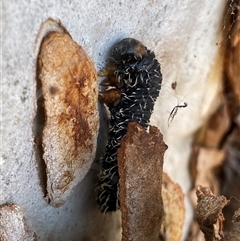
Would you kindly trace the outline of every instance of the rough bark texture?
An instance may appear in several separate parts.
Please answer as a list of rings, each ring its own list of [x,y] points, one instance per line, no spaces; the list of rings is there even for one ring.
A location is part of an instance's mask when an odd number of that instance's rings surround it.
[[[36,119],[44,119],[42,133],[38,133],[37,138],[41,139],[40,144],[42,144],[43,153],[42,157],[46,165],[47,179],[47,194],[51,204],[55,206],[62,205],[79,182],[84,178],[90,167],[95,157],[99,124],[98,105],[97,107],[98,95],[98,88],[96,72],[93,63],[84,51],[59,24],[59,32],[53,31],[49,33],[43,40],[38,58],[38,92],[42,92],[42,96],[39,99]],[[42,25],[53,25],[54,21],[50,19]],[[35,128],[38,129],[38,121]],[[45,31],[43,27],[40,31]],[[40,110],[43,106],[44,110]]]
[[[198,203],[196,209],[196,218],[201,230],[204,234],[206,241],[217,241],[222,239],[224,235],[223,234],[223,222],[224,218],[222,212],[223,207],[227,205],[229,201],[223,196],[216,196],[212,193],[210,189],[206,187],[199,186],[196,188],[196,192],[198,199]]]
[[[163,159],[163,155],[167,147],[163,141],[160,131],[155,127],[150,126],[149,133],[146,132],[142,127],[133,122],[128,124],[127,134],[121,142],[121,146],[118,150],[118,163],[120,179],[120,203],[122,215],[122,224],[123,234],[122,241],[146,241],[144,240],[153,241],[159,240],[160,228],[164,215],[162,198],[161,194]]]

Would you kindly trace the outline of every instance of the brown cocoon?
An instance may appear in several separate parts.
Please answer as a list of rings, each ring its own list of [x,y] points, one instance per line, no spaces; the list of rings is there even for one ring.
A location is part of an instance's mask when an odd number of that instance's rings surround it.
[[[62,205],[74,188],[84,177],[88,171],[95,156],[96,147],[99,124],[99,119],[97,103],[98,99],[98,88],[96,72],[93,63],[84,51],[71,37],[66,31],[59,32],[53,31],[48,34],[43,40],[38,58],[38,78],[41,83],[44,109],[45,120],[42,135],[43,159],[46,165],[47,187],[47,195],[52,205],[57,206]]]

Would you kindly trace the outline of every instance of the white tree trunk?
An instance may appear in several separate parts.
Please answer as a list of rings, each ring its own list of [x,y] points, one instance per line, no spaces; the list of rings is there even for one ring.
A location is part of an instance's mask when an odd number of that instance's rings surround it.
[[[23,212],[28,228],[36,233],[38,240],[44,241],[49,240],[59,241],[72,240],[103,240],[116,241],[121,239],[119,212],[111,214],[101,214],[96,205],[94,189],[97,176],[97,168],[95,163],[91,169],[62,206],[58,208],[49,205],[44,198],[39,178],[39,167],[35,157],[33,123],[37,108],[36,101],[36,41],[40,26],[48,18],[59,19],[66,28],[72,37],[86,52],[92,59],[98,72],[103,66],[110,47],[119,40],[125,37],[133,37],[139,40],[150,49],[154,51],[161,65],[163,77],[162,88],[150,122],[159,127],[169,148],[165,156],[164,169],[174,181],[179,183],[186,194],[191,186],[188,171],[188,159],[190,151],[192,136],[199,126],[204,122],[218,87],[220,73],[219,69],[219,46],[215,44],[220,41],[222,16],[226,0],[200,1],[189,0],[185,1],[170,0],[110,1],[78,1],[74,0],[56,1],[49,0],[35,1],[16,1],[12,0],[3,2],[2,60],[2,125],[2,140],[1,144],[2,156],[0,161],[1,173],[0,200],[1,204],[14,203],[20,206]],[[179,109],[174,119],[170,123],[168,119],[170,113],[175,106],[187,101],[188,107]],[[185,236],[191,217],[191,210],[186,199],[187,212],[184,230]],[[170,85],[177,81],[177,87],[174,91]]]

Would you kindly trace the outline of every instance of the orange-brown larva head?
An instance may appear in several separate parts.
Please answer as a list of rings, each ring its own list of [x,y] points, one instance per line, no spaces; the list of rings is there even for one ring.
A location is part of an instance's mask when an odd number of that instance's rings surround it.
[[[133,63],[133,64],[138,60],[142,58],[142,56],[146,54],[147,50],[145,46],[142,43],[135,39],[131,38],[126,38],[122,40],[113,48],[113,49],[110,55],[110,61],[114,62],[116,65],[124,63]]]

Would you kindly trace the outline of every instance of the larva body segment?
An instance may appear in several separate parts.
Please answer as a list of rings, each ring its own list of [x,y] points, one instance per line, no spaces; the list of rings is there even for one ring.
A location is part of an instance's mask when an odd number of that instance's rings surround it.
[[[108,140],[105,154],[102,160],[102,169],[99,177],[99,181],[97,189],[97,201],[102,212],[115,211],[119,209],[118,191],[119,183],[119,178],[117,162],[117,149],[119,148],[121,139],[126,135],[128,122],[136,122],[147,129],[153,109],[161,87],[162,77],[160,66],[153,52],[149,50],[138,41],[132,38],[127,38],[122,40],[114,46],[110,54],[108,63],[106,69],[106,74],[108,69],[112,73],[107,74],[107,79],[114,76],[115,80],[106,82],[114,83],[114,88],[121,91],[121,96],[117,101],[115,100],[106,103],[109,109],[110,113]]]

